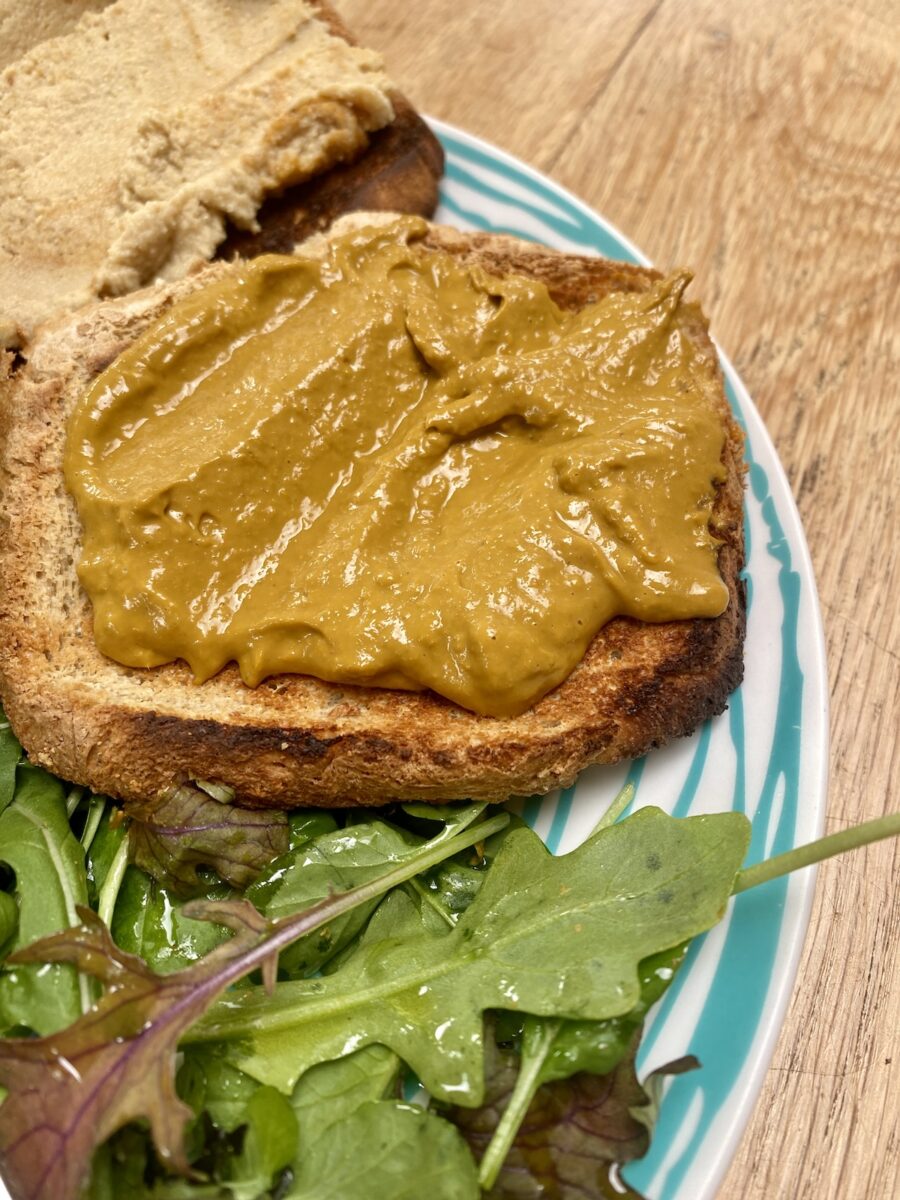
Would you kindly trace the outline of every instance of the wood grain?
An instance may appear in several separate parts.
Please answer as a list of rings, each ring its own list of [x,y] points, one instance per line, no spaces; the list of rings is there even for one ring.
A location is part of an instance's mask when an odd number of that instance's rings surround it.
[[[338,0],[343,14],[364,42],[382,48],[397,80],[423,109],[481,135],[548,172],[612,220],[661,265],[690,264],[714,328],[764,415],[798,499],[818,580],[826,634],[832,702],[829,831],[900,806],[900,580],[897,497],[900,468],[900,321],[900,12],[889,0],[749,3],[739,0],[491,0]],[[884,844],[823,866],[794,1001],[753,1119],[719,1195],[727,1200],[898,1200],[900,1191],[900,845]]]

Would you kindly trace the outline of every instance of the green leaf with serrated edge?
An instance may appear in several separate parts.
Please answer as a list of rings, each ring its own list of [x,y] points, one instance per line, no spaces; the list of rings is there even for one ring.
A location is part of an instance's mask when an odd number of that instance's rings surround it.
[[[22,749],[12,730],[4,712],[0,708],[0,814],[12,803],[16,788],[16,768],[22,758]]]
[[[175,1091],[176,1054],[185,1032],[224,990],[259,968],[271,986],[278,953],[301,936],[355,906],[388,891],[503,826],[507,817],[501,813],[435,847],[424,846],[418,855],[353,892],[335,895],[278,923],[269,922],[245,900],[218,903],[198,902],[186,915],[207,917],[235,929],[234,936],[193,966],[166,976],[155,975],[141,959],[121,952],[96,914],[83,906],[77,911],[83,925],[54,935],[17,952],[18,963],[71,963],[102,982],[106,989],[88,1014],[50,1038],[0,1038],[0,1085],[8,1090],[0,1110],[0,1171],[18,1200],[75,1200],[87,1174],[94,1150],[119,1128],[139,1118],[147,1118],[159,1156],[174,1171],[189,1173],[184,1134],[194,1115]]]
[[[566,1080],[544,1084],[534,1097],[496,1179],[484,1194],[492,1200],[582,1200],[586,1196],[621,1195],[610,1184],[611,1169],[644,1155],[650,1142],[647,1124],[635,1116],[649,1100],[635,1073],[634,1060],[641,1033],[636,1031],[623,1058],[612,1072],[602,1075],[581,1072]],[[517,1054],[497,1048],[491,1037],[487,1057],[487,1085],[484,1105],[476,1109],[456,1107],[451,1114],[478,1159],[483,1159],[510,1100],[519,1075],[520,1061]],[[661,1072],[672,1073],[689,1068],[684,1059]]]
[[[113,939],[123,950],[140,956],[155,971],[164,974],[181,969],[197,961],[227,938],[227,931],[213,922],[192,919],[185,915],[183,901],[145,873],[134,867],[128,867],[116,903],[111,929]],[[228,899],[232,892],[227,885],[219,883],[206,886],[205,899],[213,901]]]
[[[252,1076],[287,1091],[314,1064],[374,1042],[387,1045],[408,1063],[434,1097],[449,1103],[480,1104],[483,1090],[483,1014],[486,1009],[511,1008],[536,1015],[594,1021],[629,1013],[640,999],[639,962],[708,929],[720,919],[748,844],[749,822],[738,813],[675,819],[656,809],[643,809],[624,822],[602,830],[573,852],[555,859],[529,829],[516,829],[505,838],[477,898],[447,936],[385,941],[358,950],[339,971],[320,979],[280,983],[271,997],[249,988],[238,1001],[224,997],[189,1034],[191,1040],[240,1039],[237,1063]]]
[[[186,784],[145,806],[131,805],[127,810],[132,819],[129,831],[132,862],[160,882],[186,896],[204,891],[204,884],[197,873],[198,867],[208,868],[237,888],[246,888],[276,858],[287,851],[289,844],[287,816],[281,811],[244,809],[215,800],[198,788]]]
[[[301,1155],[292,1186],[285,1192],[285,1200],[411,1200],[479,1200],[480,1192],[473,1158],[459,1132],[449,1122],[413,1106],[394,1101],[367,1101],[341,1123],[339,1133],[305,1145],[301,1139]]]
[[[380,820],[369,821],[324,834],[301,846],[289,856],[282,856],[273,866],[270,878],[264,877],[246,891],[246,897],[271,919],[276,919],[308,907],[336,891],[347,891],[378,876],[390,865],[406,860],[422,846],[423,840]],[[302,977],[320,969],[362,930],[379,902],[378,898],[319,929],[309,938],[300,940],[281,955],[279,969],[283,975]]]
[[[639,963],[640,994],[638,1002],[628,1014],[599,1022],[561,1021],[536,1080],[540,1083],[566,1078],[581,1071],[604,1074],[612,1070],[625,1055],[637,1029],[641,1028],[649,1010],[664,994],[685,957],[689,943],[685,943],[651,956]]]
[[[18,930],[13,949],[26,946],[37,939],[77,923],[76,907],[88,901],[83,849],[71,831],[66,812],[64,787],[60,782],[39,769],[24,764],[18,768],[15,800],[0,816],[0,862],[6,863],[15,874],[15,893],[18,905]],[[88,979],[80,978],[71,966],[11,965],[8,960],[0,978],[0,1031],[23,1027],[41,1034],[51,1034],[75,1021],[90,1004],[91,992]]]

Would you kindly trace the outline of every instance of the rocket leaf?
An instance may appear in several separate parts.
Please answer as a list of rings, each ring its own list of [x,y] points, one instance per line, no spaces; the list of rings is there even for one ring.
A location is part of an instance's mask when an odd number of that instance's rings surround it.
[[[39,769],[24,764],[18,768],[15,800],[0,815],[0,860],[15,873],[15,893],[18,905],[16,948],[77,922],[76,907],[88,901],[83,849],[69,828],[63,784]],[[71,966],[59,965],[48,968],[12,964],[8,958],[0,982],[0,1031],[21,1027],[48,1035],[77,1019],[90,1002],[89,980],[78,978]]]
[[[649,1010],[664,994],[686,956],[688,942],[648,957],[639,964],[640,995],[635,1007],[626,1014],[599,1022],[563,1021],[559,1024],[537,1076],[538,1084],[566,1078],[583,1071],[603,1075],[612,1070],[625,1055],[636,1032],[643,1024]]]
[[[383,1046],[373,1045],[336,1060],[321,1064],[305,1073],[292,1094],[291,1103],[297,1116],[301,1142],[310,1146],[324,1137],[366,1102],[386,1099],[393,1089],[395,1095],[400,1066],[397,1056]]]
[[[299,1148],[293,1167],[293,1183],[284,1195],[294,1200],[416,1200],[425,1195],[431,1200],[477,1200],[480,1195],[474,1162],[462,1138],[449,1122],[386,1097],[396,1082],[400,1064],[395,1055],[377,1044],[311,1069],[300,1079],[291,1100],[299,1122]],[[356,1153],[348,1153],[348,1147],[359,1147]]]
[[[480,1194],[475,1165],[462,1137],[451,1123],[415,1107],[395,1101],[367,1101],[341,1123],[339,1135],[323,1138],[304,1148],[292,1186],[285,1194],[285,1200],[419,1200],[479,1200]],[[348,1147],[364,1148],[362,1153],[348,1153]]]
[[[538,1089],[496,1180],[485,1194],[493,1200],[583,1200],[584,1196],[623,1195],[610,1181],[610,1169],[644,1155],[651,1135],[642,1114],[651,1099],[636,1077],[634,1061],[640,1034],[635,1034],[624,1058],[612,1072],[602,1075],[581,1072],[566,1080],[547,1083]],[[483,1156],[507,1107],[519,1074],[519,1057],[512,1052],[499,1049],[491,1039],[488,1054],[488,1082],[484,1105],[477,1109],[456,1108],[451,1115],[478,1159]],[[698,1064],[693,1060],[682,1060],[653,1074],[662,1075],[680,1072]]]
[[[185,915],[186,904],[167,888],[136,867],[131,866],[126,871],[116,903],[111,926],[112,938],[121,949],[140,956],[154,970],[162,974],[183,968],[197,961],[225,939],[227,932],[214,922],[192,919]],[[205,888],[204,899],[223,900],[229,897],[230,887],[217,882]]]
[[[128,808],[133,819],[129,831],[132,861],[160,882],[184,894],[203,890],[204,885],[197,873],[198,867],[211,868],[224,880],[238,888],[246,888],[272,860],[287,851],[289,844],[288,822],[284,812],[245,809],[220,802],[198,788],[185,784],[151,806]]]
[[[304,1074],[290,1099],[298,1130],[291,1158],[291,1182],[279,1192],[286,1197],[343,1200],[395,1200],[403,1196],[419,1198],[425,1191],[432,1200],[472,1200],[479,1196],[474,1163],[461,1137],[449,1123],[402,1104],[389,1094],[395,1092],[400,1066],[398,1058],[384,1047],[372,1046],[335,1061],[324,1063]],[[227,1187],[236,1200],[242,1200],[241,1186],[228,1179]]]
[[[178,1042],[214,999],[233,983],[258,968],[272,985],[277,954],[293,941],[358,904],[365,903],[505,825],[507,818],[501,814],[461,833],[437,847],[424,847],[418,855],[355,891],[332,896],[307,910],[276,923],[267,921],[247,901],[196,902],[185,915],[213,919],[234,929],[234,936],[188,968],[160,977],[140,959],[115,947],[103,922],[89,909],[78,907],[82,926],[45,938],[12,956],[17,963],[73,963],[105,984],[105,992],[91,1010],[68,1028],[49,1037],[0,1039],[0,1085],[9,1090],[0,1110],[0,1167],[16,1200],[74,1200],[88,1173],[93,1150],[129,1121],[146,1117],[163,1164],[189,1175],[183,1132],[193,1112],[175,1093],[175,1067]]]
[[[365,821],[319,836],[273,864],[272,879],[262,878],[247,891],[246,895],[267,917],[275,919],[310,906],[337,890],[349,890],[380,875],[391,865],[409,859],[423,844],[421,840],[383,821]],[[282,955],[279,964],[282,974],[305,975],[321,968],[362,930],[381,897],[359,907],[316,931],[314,936],[297,942]]]
[[[631,1012],[640,998],[639,962],[710,928],[720,919],[746,849],[750,824],[738,813],[675,819],[656,809],[643,809],[623,823],[601,830],[573,852],[555,859],[528,828],[514,829],[506,836],[476,898],[454,927],[442,932],[362,944],[340,969],[320,979],[283,982],[270,997],[257,988],[244,990],[239,999],[223,998],[189,1034],[189,1040],[239,1039],[235,1054],[238,1066],[261,1081],[288,1091],[307,1068],[374,1042],[388,1046],[413,1068],[431,1094],[445,1103],[481,1104],[483,1096],[483,1014],[486,1009],[511,1009],[540,1016],[595,1021]]]

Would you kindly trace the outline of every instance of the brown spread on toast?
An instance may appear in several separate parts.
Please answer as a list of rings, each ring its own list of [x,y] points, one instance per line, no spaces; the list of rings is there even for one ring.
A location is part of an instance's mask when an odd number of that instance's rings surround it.
[[[174,305],[236,267],[216,263],[200,275],[123,299],[107,301],[42,333],[21,367],[0,352],[0,464],[4,480],[4,509],[0,537],[0,700],[32,761],[75,783],[141,803],[187,779],[217,781],[232,788],[239,803],[278,807],[377,804],[396,799],[445,800],[453,796],[494,801],[568,784],[589,763],[614,763],[690,732],[721,709],[741,679],[744,621],[741,433],[730,414],[705,320],[697,305],[681,302],[680,325],[706,364],[725,438],[721,458],[725,479],[716,489],[710,524],[730,602],[720,617],[654,623],[617,616],[600,630],[569,677],[517,718],[483,718],[430,692],[337,685],[303,675],[283,674],[248,689],[232,664],[198,688],[187,665],[177,661],[148,671],[120,666],[99,652],[91,631],[91,609],[75,571],[81,536],[77,510],[61,476],[67,419],[93,379]],[[660,278],[654,271],[588,256],[567,255],[506,237],[431,226],[421,244],[495,276],[519,275],[543,282],[558,306],[572,313],[614,292],[645,294]],[[334,236],[364,218],[343,218]]]
[[[645,293],[616,292],[571,313],[556,306],[544,284],[513,273],[501,279],[414,244],[428,230],[424,221],[408,218],[386,228],[357,229],[332,240],[325,256],[261,257],[220,277],[175,305],[98,377],[75,410],[69,429],[66,474],[85,528],[79,575],[92,601],[98,648],[126,666],[149,668],[183,658],[202,682],[234,660],[249,685],[289,671],[335,682],[435,692],[485,716],[517,716],[569,675],[600,628],[616,615],[654,622],[719,616],[729,601],[709,526],[715,489],[724,477],[717,377],[683,328],[684,272],[654,283]]]

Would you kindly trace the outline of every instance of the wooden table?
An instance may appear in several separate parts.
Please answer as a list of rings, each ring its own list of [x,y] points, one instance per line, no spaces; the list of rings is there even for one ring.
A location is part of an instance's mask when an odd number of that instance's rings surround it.
[[[791,481],[809,539],[825,623],[832,703],[829,831],[900,807],[900,574],[897,533],[900,438],[898,290],[900,286],[900,50],[897,7],[888,0],[769,0],[416,0],[338,0],[342,14],[364,42],[383,50],[394,75],[420,108],[481,135],[551,175],[614,222],[660,265],[691,265],[713,327],[763,414]],[[814,912],[791,1009],[751,1124],[719,1195],[727,1200],[894,1200],[900,1197],[900,841],[834,860],[820,869]]]

